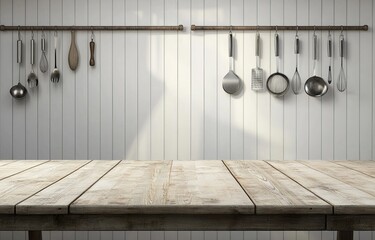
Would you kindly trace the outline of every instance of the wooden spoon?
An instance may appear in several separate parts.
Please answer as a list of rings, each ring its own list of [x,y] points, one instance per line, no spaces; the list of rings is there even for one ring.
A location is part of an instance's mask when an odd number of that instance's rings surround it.
[[[79,56],[77,47],[76,42],[75,31],[71,31],[71,42],[68,59],[70,69],[74,71],[77,69],[79,60]]]

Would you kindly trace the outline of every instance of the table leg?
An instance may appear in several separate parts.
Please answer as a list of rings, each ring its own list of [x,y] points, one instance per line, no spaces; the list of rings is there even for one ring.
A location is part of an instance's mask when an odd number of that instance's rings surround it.
[[[353,240],[353,231],[337,231],[337,240]]]
[[[42,231],[28,231],[29,240],[42,240]]]

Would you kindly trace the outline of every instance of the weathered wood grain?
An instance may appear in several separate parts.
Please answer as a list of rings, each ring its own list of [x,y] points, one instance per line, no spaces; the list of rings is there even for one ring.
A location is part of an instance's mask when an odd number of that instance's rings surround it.
[[[270,164],[318,196],[331,204],[334,209],[334,214],[375,214],[375,197],[350,185],[316,170],[296,161],[266,161]]]
[[[1,166],[0,167],[0,180],[8,177],[34,167],[42,164],[48,161],[46,160],[29,160],[25,161],[12,161],[5,165]]]
[[[16,162],[18,160],[0,160],[0,166],[3,166],[13,162]]]
[[[325,230],[325,215],[318,215],[314,214],[304,215],[265,215],[243,214],[165,214],[129,214],[123,215],[119,214],[111,215],[86,215],[69,214],[67,215],[0,215],[0,230],[25,230],[64,231],[78,230],[81,231],[147,231],[151,230],[156,231],[182,231],[186,230],[190,231],[231,230]]]
[[[73,203],[70,207],[70,212],[76,214],[127,214],[131,213],[148,214],[172,214],[176,213],[189,214],[193,213],[197,214],[212,213],[216,214],[225,213],[254,213],[254,206],[250,200],[226,168],[221,161],[126,161],[119,164]]]
[[[341,165],[335,164],[334,162],[321,160],[316,160],[312,161],[299,161],[299,162],[323,173],[335,178],[352,186],[370,194],[375,196],[375,178],[369,176],[355,170],[346,167]]]
[[[105,174],[116,165],[120,161],[105,161],[97,160],[91,162],[69,175],[52,185],[48,187],[22,202],[16,206],[16,214],[68,214],[69,205]]]
[[[263,161],[224,161],[228,168],[244,189],[256,206],[256,214],[314,214],[327,214],[332,213],[332,206],[319,198],[282,173]]]
[[[51,161],[35,167],[0,181],[0,214],[15,214],[15,205],[45,188],[69,174],[90,161],[62,160],[57,160],[55,161]]]
[[[347,167],[363,173],[373,177],[375,178],[375,161],[373,160],[360,160],[354,161],[344,160],[340,161],[342,160],[338,161],[333,161],[336,163]]]
[[[371,231],[375,231],[375,215],[328,215],[327,218],[327,230],[356,230]]]

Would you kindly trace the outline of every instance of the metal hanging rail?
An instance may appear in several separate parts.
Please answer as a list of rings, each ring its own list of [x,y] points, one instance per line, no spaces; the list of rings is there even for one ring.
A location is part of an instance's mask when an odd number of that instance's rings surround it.
[[[70,31],[74,30],[83,31],[183,31],[184,28],[183,25],[173,26],[8,26],[0,25],[0,31]]]
[[[191,25],[191,30],[193,31],[216,30],[238,30],[242,31],[247,30],[254,31],[258,30],[260,31],[281,30],[279,31],[286,30],[291,30],[295,31],[297,28],[297,26],[242,26],[201,26]],[[334,30],[353,31],[368,31],[368,25],[365,25],[361,26],[298,26],[298,31],[304,30],[306,31],[310,31],[317,30],[315,31],[327,30],[336,31]]]

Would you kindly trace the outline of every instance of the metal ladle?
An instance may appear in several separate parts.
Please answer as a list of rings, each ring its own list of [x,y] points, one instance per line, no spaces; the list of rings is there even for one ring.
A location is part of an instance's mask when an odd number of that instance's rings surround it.
[[[17,99],[24,98],[27,94],[27,90],[20,82],[20,65],[22,62],[22,41],[20,37],[20,32],[19,28],[21,27],[18,27],[18,31],[17,50],[17,62],[19,65],[19,73],[18,84],[14,85],[10,90],[10,92],[11,96]]]

